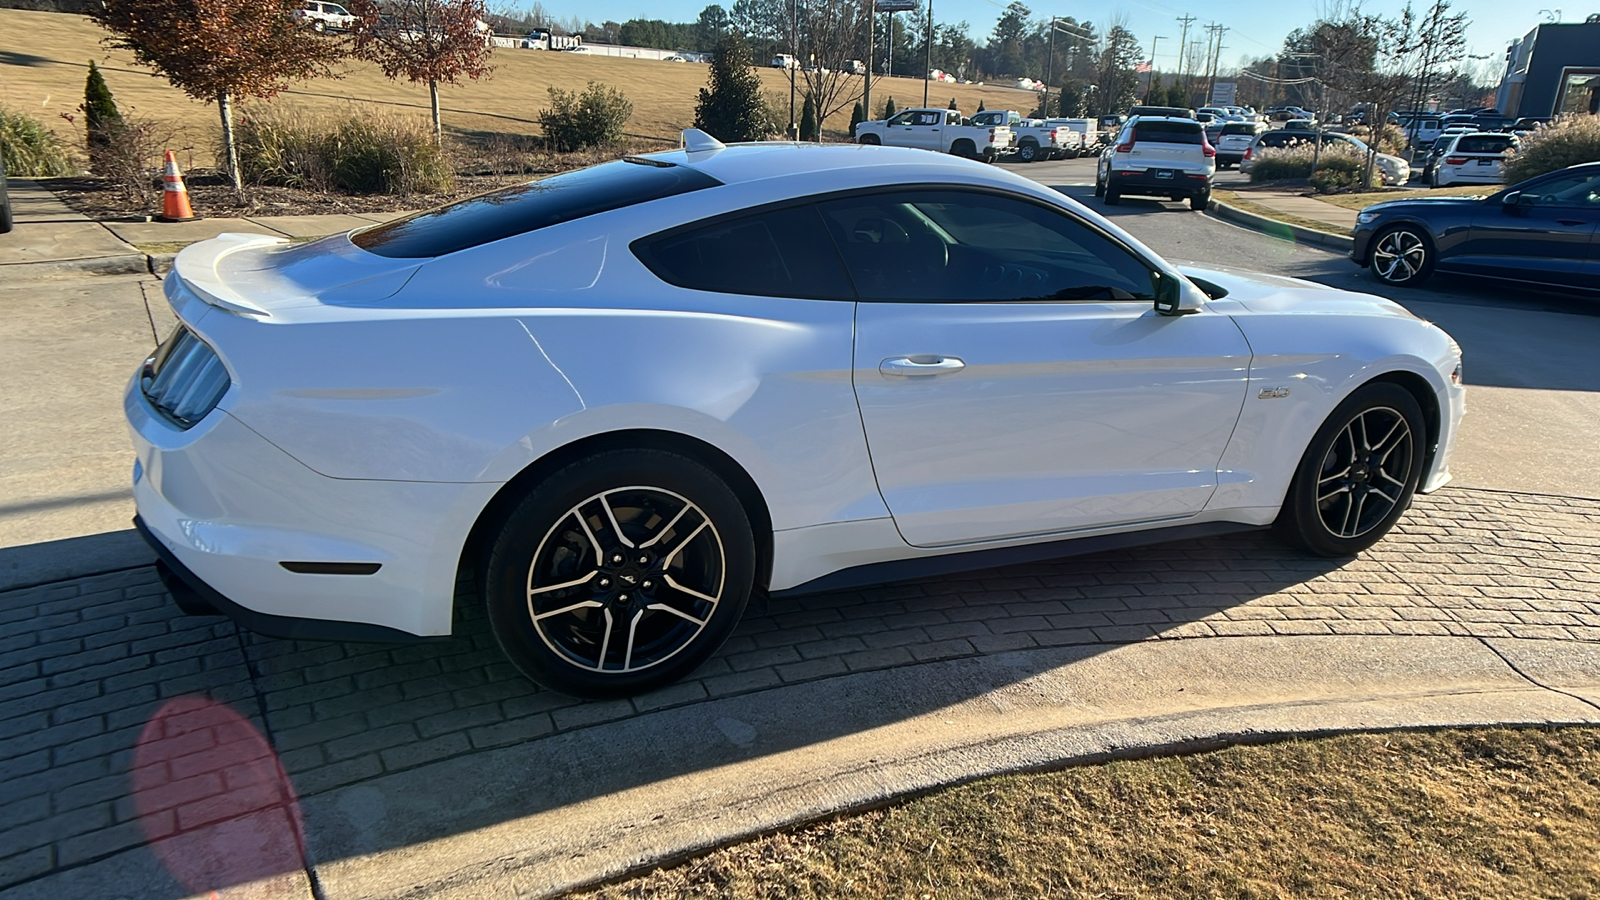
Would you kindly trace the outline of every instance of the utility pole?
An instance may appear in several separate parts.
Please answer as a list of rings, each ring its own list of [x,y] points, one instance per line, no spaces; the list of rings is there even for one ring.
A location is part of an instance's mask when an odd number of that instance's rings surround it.
[[[798,133],[796,129],[795,108],[795,97],[796,93],[795,72],[798,65],[799,55],[797,43],[798,39],[798,0],[793,0],[792,4],[791,31],[791,63],[788,68],[788,73],[791,87],[789,103],[789,118],[788,135],[790,139],[798,139]]]
[[[892,71],[894,44],[893,30],[894,14],[892,10],[886,13],[888,18],[887,39],[886,64],[886,77],[892,77]]]
[[[868,39],[866,70],[864,77],[863,101],[864,119],[869,120],[873,119],[871,104],[872,71],[875,61],[875,0],[862,0],[866,8]]]
[[[1183,84],[1185,92],[1189,90],[1186,59],[1188,51],[1187,35],[1191,24],[1196,21],[1196,17],[1186,13],[1185,15],[1176,19],[1182,26],[1179,44],[1178,61],[1180,80]]]
[[[1214,93],[1215,78],[1222,48],[1222,38],[1225,32],[1232,29],[1215,23],[1206,26],[1206,30],[1210,33],[1211,39],[1208,45],[1207,86],[1203,105],[1209,105]]]
[[[929,82],[931,78],[931,58],[933,35],[933,7],[932,0],[929,0],[925,43],[926,47],[926,67],[925,71],[924,100],[923,106],[926,108],[929,104]]]
[[[1052,16],[1050,20],[1047,62],[1046,83],[1043,102],[1041,108],[1045,118],[1050,118],[1049,104],[1051,87],[1053,79],[1054,44],[1056,29],[1056,17]]]
[[[1147,74],[1147,86],[1143,101],[1147,106],[1150,101],[1150,96],[1156,76],[1157,71],[1155,63],[1156,51],[1156,47],[1159,40],[1166,39],[1165,36],[1156,36],[1152,38],[1152,48],[1150,56],[1150,70]]]

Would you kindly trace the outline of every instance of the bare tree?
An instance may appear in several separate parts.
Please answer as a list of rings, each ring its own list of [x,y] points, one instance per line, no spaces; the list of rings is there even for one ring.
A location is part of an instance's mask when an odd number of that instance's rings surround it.
[[[805,89],[815,105],[819,123],[818,134],[829,116],[849,108],[861,98],[863,86],[855,75],[845,70],[845,60],[855,58],[864,39],[868,21],[864,3],[859,0],[807,0],[800,9],[802,37],[807,58],[801,74]]]
[[[358,19],[352,29],[356,55],[377,63],[389,79],[403,77],[414,83],[428,83],[436,144],[442,142],[438,84],[459,84],[462,78],[481,79],[493,71],[488,62],[493,44],[484,20],[488,13],[483,0],[352,0],[346,5]]]

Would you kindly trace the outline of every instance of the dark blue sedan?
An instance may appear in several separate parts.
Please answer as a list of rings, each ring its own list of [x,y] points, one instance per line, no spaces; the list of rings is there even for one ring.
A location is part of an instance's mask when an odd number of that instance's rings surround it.
[[[1487,197],[1443,197],[1388,201],[1361,210],[1353,235],[1352,261],[1371,269],[1380,282],[1406,287],[1423,282],[1435,271],[1510,280],[1552,287],[1600,290],[1600,243],[1595,238],[1600,219],[1600,161],[1574,166],[1509,186]]]

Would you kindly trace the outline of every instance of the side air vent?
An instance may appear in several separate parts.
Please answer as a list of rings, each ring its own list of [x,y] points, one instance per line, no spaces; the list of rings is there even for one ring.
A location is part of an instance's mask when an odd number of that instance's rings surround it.
[[[230,386],[230,375],[215,352],[186,327],[181,325],[144,364],[140,379],[141,390],[148,401],[167,420],[181,429],[189,429],[216,407]]]

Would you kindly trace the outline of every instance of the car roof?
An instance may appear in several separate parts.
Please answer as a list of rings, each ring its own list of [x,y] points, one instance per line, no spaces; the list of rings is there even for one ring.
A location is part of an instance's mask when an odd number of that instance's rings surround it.
[[[969,176],[975,164],[970,160],[949,154],[931,153],[923,149],[849,144],[820,144],[809,142],[753,142],[729,144],[723,150],[703,151],[676,150],[640,155],[644,158],[693,168],[725,184],[751,182],[779,176],[806,174],[833,169],[871,167],[895,168],[910,165],[966,171]]]

